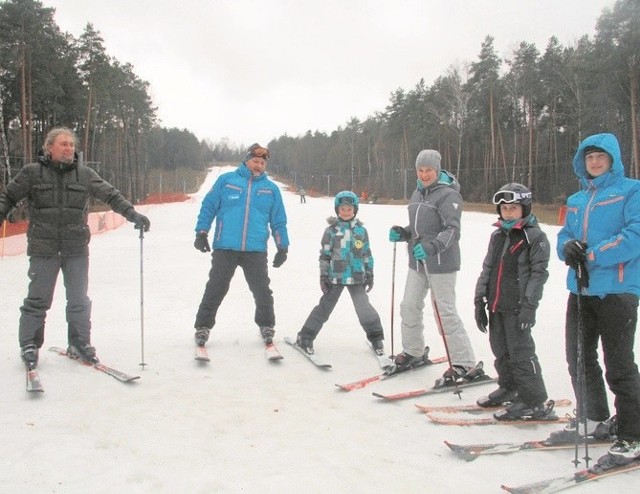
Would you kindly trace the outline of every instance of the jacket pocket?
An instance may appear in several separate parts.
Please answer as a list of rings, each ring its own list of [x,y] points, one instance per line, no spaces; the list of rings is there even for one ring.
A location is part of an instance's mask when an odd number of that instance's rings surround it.
[[[54,188],[52,184],[37,184],[32,189],[32,198],[35,208],[38,209],[51,208],[55,206],[54,197]]]
[[[86,207],[88,195],[87,193],[87,189],[84,185],[80,184],[67,184],[66,188],[67,202],[68,207],[75,209],[83,209]]]

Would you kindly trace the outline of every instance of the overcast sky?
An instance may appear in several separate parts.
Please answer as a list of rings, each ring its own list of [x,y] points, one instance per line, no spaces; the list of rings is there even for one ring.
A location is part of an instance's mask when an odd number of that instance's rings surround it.
[[[331,132],[354,117],[363,120],[386,107],[392,92],[399,88],[410,90],[423,78],[429,86],[452,65],[476,61],[485,35],[493,35],[498,53],[507,59],[521,41],[533,42],[542,54],[550,37],[555,34],[563,45],[571,45],[585,34],[595,35],[595,24],[604,7],[613,7],[613,0],[203,0],[42,0],[45,6],[56,8],[55,19],[60,28],[78,38],[89,21],[103,36],[107,53],[123,63],[131,63],[137,76],[150,83],[152,97],[163,126],[190,129],[198,138],[218,141],[227,137],[233,144],[265,143],[281,135],[299,136],[309,130]]]

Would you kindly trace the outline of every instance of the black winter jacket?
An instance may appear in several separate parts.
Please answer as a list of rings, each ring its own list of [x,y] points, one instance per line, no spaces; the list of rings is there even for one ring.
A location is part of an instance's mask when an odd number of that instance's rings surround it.
[[[129,220],[135,211],[132,204],[113,186],[100,177],[95,171],[88,167],[77,163],[77,159],[71,164],[56,163],[41,154],[37,162],[25,165],[0,194],[0,215],[4,217],[20,201],[26,197],[28,204],[29,227],[27,235],[28,243],[27,255],[52,256],[59,254],[65,256],[88,255],[88,246],[90,239],[90,232],[87,222],[91,197],[98,199]]]
[[[508,231],[501,227],[503,222],[499,221],[494,225],[498,228],[492,233],[487,253],[483,263],[483,268],[476,285],[475,296],[476,300],[486,297],[489,310],[494,312],[518,313],[524,305],[536,310],[543,293],[543,286],[548,278],[548,264],[550,256],[550,247],[546,234],[539,228],[536,217],[531,214],[519,221]]]

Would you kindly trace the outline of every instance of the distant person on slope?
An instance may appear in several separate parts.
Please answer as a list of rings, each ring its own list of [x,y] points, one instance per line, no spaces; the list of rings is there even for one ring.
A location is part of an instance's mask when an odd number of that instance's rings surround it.
[[[488,395],[479,399],[478,404],[484,407],[498,406],[508,403],[507,407],[493,415],[499,420],[516,420],[524,418],[540,419],[546,417],[551,411],[546,408],[544,403],[548,397],[537,356],[531,330],[535,324],[535,314],[543,292],[543,287],[548,278],[548,264],[550,256],[550,245],[544,232],[540,229],[536,217],[531,212],[532,194],[527,187],[518,183],[509,183],[500,188],[492,197],[499,216],[489,242],[488,251],[483,262],[482,271],[477,281],[475,293],[475,318],[478,329],[484,333],[489,329],[489,340],[495,359],[499,388]]]
[[[27,232],[30,282],[27,296],[20,310],[19,337],[22,359],[28,368],[36,369],[39,349],[43,345],[46,313],[51,306],[58,274],[62,270],[66,290],[69,355],[91,363],[97,363],[96,350],[91,344],[91,301],[88,296],[88,281],[90,232],[87,223],[91,198],[96,198],[134,224],[136,229],[149,230],[150,223],[147,217],[135,211],[134,207],[122,194],[90,168],[78,162],[78,156],[75,152],[77,139],[73,131],[62,126],[48,131],[37,162],[25,165],[0,194],[0,223],[17,203],[25,197],[28,203],[29,228]]]
[[[457,312],[455,287],[457,274],[460,268],[460,250],[459,245],[461,216],[463,201],[459,192],[460,186],[454,176],[441,169],[441,155],[436,149],[421,150],[416,159],[417,188],[411,195],[408,206],[409,226],[392,226],[389,232],[389,240],[393,242],[403,241],[408,242],[409,266],[401,308],[401,330],[403,351],[395,357],[395,364],[400,371],[424,363],[425,346],[423,312],[428,291],[432,289],[440,315],[451,358],[451,366],[435,384],[436,387],[451,386],[481,377],[484,373],[480,364],[476,365],[474,353],[463,324]]]
[[[272,343],[275,323],[274,302],[268,274],[267,243],[270,231],[277,247],[272,267],[278,268],[286,261],[289,243],[287,228],[287,219],[280,191],[277,185],[269,179],[265,171],[269,157],[268,149],[254,143],[248,150],[245,160],[238,166],[237,170],[221,175],[203,199],[195,230],[196,234],[194,247],[202,252],[211,252],[208,236],[214,219],[216,220],[213,238],[213,251],[209,277],[195,320],[195,341],[198,346],[204,346],[215,323],[217,311],[229,288],[231,280],[237,267],[241,267],[256,304],[254,319],[266,344]]]
[[[574,390],[579,398],[577,360],[578,329],[583,335],[586,395],[582,397],[587,421],[586,432],[581,425],[577,430],[575,421],[564,429],[573,438],[578,430],[592,436],[609,433],[609,406],[601,367],[598,362],[598,345],[600,340],[606,370],[605,378],[614,395],[618,426],[617,439],[608,452],[619,458],[640,459],[640,376],[634,358],[634,343],[637,320],[638,298],[640,294],[640,181],[625,177],[618,139],[612,134],[604,133],[589,136],[579,145],[573,160],[573,169],[580,181],[581,189],[567,199],[566,222],[558,234],[557,251],[559,256],[569,267],[566,286],[570,292],[567,304],[565,335],[566,339],[566,358]]]
[[[309,354],[314,354],[313,343],[323,325],[329,318],[345,288],[349,291],[359,321],[365,332],[375,352],[380,356],[384,355],[383,330],[378,312],[373,307],[369,301],[367,294],[373,287],[374,281],[373,268],[374,260],[370,250],[368,232],[360,220],[356,218],[359,205],[358,197],[352,191],[342,191],[335,196],[334,207],[337,217],[328,218],[329,225],[323,233],[319,260],[320,264],[320,286],[322,293],[319,303],[312,310],[297,337],[296,344]]]
[[[306,203],[306,191],[304,188],[300,187],[298,190],[298,193],[300,197],[300,203]]]

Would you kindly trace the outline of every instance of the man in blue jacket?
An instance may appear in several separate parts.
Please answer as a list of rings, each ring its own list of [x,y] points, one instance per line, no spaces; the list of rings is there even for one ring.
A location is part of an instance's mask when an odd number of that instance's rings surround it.
[[[567,278],[567,286],[570,292],[567,306],[566,323],[566,356],[573,385],[577,395],[581,395],[577,387],[577,336],[579,328],[583,336],[584,378],[586,393],[583,397],[587,422],[586,431],[580,426],[578,432],[593,435],[599,432],[595,429],[610,416],[602,370],[598,362],[598,340],[602,343],[607,383],[614,394],[618,423],[617,440],[609,450],[610,455],[627,459],[640,458],[640,377],[633,353],[640,288],[640,181],[625,177],[619,144],[614,135],[606,133],[588,136],[578,148],[573,161],[574,170],[582,189],[568,198],[566,221],[558,236],[557,250],[560,258],[570,267]],[[575,434],[577,425],[571,424],[564,430]]]
[[[241,267],[256,304],[254,319],[266,344],[271,344],[275,331],[274,301],[268,275],[267,242],[271,233],[278,249],[272,264],[276,269],[286,262],[289,242],[287,231],[287,219],[280,191],[277,185],[269,179],[265,171],[269,154],[268,149],[255,143],[249,149],[244,162],[234,171],[221,175],[203,200],[195,229],[196,233],[194,247],[203,252],[211,252],[208,237],[214,218],[216,222],[213,237],[212,266],[195,322],[195,338],[197,346],[204,346],[215,323],[216,313],[229,288],[231,280],[237,267]]]

